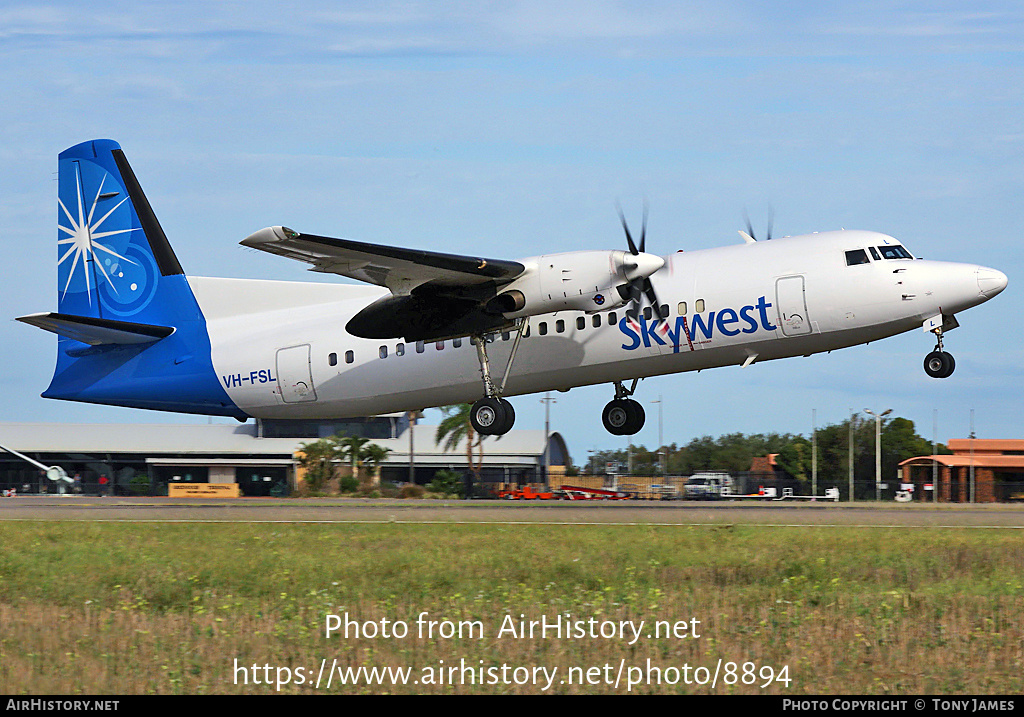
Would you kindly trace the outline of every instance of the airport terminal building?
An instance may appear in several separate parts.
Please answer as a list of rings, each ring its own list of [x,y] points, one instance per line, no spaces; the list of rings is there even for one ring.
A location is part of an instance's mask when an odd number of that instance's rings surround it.
[[[107,494],[166,495],[169,483],[238,483],[240,496],[288,495],[295,487],[298,463],[296,456],[303,444],[340,433],[365,437],[391,451],[381,466],[381,481],[408,482],[412,462],[416,484],[429,484],[437,470],[451,470],[461,474],[467,470],[465,442],[447,452],[434,443],[436,426],[418,425],[411,428],[404,413],[343,421],[251,421],[244,424],[102,424],[0,423],[0,444],[48,466],[61,466],[84,493],[97,493],[104,484]],[[484,441],[482,478],[485,483],[531,483],[544,481],[545,437],[541,430],[514,430],[501,437],[486,437]],[[36,493],[57,490],[39,468],[5,451],[0,451],[0,490]],[[549,465],[557,467],[569,464],[569,454],[561,434],[549,434]]]
[[[936,489],[938,502],[972,503],[971,493],[973,488],[973,502],[1024,502],[1024,439],[950,439],[948,445],[953,454],[915,457],[900,463],[902,483],[914,486],[914,500],[932,500],[931,491]]]

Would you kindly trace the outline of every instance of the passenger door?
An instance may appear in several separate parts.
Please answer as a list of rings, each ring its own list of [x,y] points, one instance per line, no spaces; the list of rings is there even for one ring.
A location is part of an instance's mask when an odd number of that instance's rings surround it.
[[[779,319],[779,324],[785,336],[792,336],[808,334],[813,330],[808,316],[803,275],[780,277],[776,284],[776,302]]]
[[[317,397],[311,374],[310,357],[310,344],[278,349],[276,361],[278,382],[283,402],[291,403],[317,401]]]

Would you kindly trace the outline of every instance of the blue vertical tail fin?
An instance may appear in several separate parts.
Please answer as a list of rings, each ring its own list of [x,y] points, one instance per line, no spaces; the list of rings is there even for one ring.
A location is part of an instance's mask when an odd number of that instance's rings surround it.
[[[214,373],[205,319],[173,250],[119,144],[110,140],[89,140],[59,154],[57,265],[57,312],[22,317],[23,321],[59,334],[56,373],[43,397],[183,412],[245,417],[224,391]]]
[[[176,318],[171,294],[180,294],[187,286],[182,269],[152,209],[119,145],[111,140],[95,140],[71,147],[59,155],[58,208],[58,311],[63,314],[130,321],[149,324],[169,323]],[[189,290],[189,297],[172,297],[196,304]]]

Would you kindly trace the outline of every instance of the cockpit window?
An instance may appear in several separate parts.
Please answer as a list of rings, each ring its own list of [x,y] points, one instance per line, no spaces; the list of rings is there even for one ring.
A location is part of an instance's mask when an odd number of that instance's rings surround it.
[[[869,262],[868,256],[865,250],[861,249],[846,251],[846,262],[848,266],[870,263]]]
[[[905,248],[900,245],[889,245],[877,247],[884,259],[912,259],[912,256]]]
[[[882,260],[876,248],[874,247],[869,247],[869,250],[873,259],[877,261],[878,261]]]

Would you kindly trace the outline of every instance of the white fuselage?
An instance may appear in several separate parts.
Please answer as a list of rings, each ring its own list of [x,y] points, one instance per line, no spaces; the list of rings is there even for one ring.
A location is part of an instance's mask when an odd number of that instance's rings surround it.
[[[653,320],[628,321],[623,307],[593,314],[570,310],[530,317],[529,335],[521,341],[503,394],[507,396],[816,353],[876,340],[921,327],[926,318],[951,315],[989,299],[1005,287],[1005,276],[976,265],[908,259],[879,259],[849,266],[845,252],[899,244],[890,237],[872,232],[840,231],[672,254],[650,279],[662,304],[668,306],[669,320],[660,326]],[[207,320],[214,369],[231,399],[246,413],[261,418],[330,418],[377,414],[474,401],[484,395],[477,352],[468,338],[426,343],[361,339],[346,333],[344,326],[360,309],[389,292],[378,287],[189,277],[189,282]],[[496,382],[501,383],[515,334],[498,335],[488,349]]]

